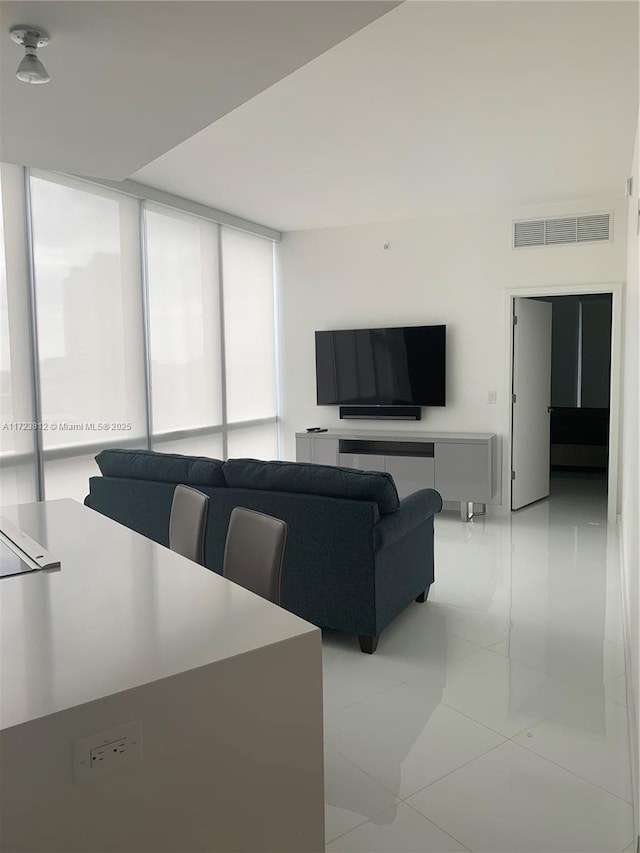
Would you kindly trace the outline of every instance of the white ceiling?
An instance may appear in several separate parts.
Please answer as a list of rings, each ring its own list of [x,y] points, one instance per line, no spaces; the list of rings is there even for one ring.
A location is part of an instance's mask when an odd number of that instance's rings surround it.
[[[638,105],[638,3],[628,2],[416,2],[404,3],[132,175],[133,179],[283,230],[344,225],[480,209],[622,194],[630,165]]]
[[[397,5],[393,2],[330,1],[280,2],[136,2],[132,0],[77,2],[47,0],[43,2],[0,2],[0,158],[4,161],[93,176],[121,180]],[[29,86],[16,80],[15,71],[23,52],[9,37],[10,26],[27,23],[47,29],[52,42],[39,53],[52,78],[47,85]]]

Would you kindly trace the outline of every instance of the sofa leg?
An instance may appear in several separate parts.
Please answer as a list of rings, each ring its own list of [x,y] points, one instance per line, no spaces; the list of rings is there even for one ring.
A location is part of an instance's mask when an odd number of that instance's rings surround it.
[[[358,638],[360,646],[362,652],[368,654],[373,654],[376,650],[379,638],[378,635],[374,636],[367,635],[363,635],[359,634]]]
[[[421,603],[425,602],[427,600],[430,588],[430,584],[420,595],[416,597],[415,601]]]

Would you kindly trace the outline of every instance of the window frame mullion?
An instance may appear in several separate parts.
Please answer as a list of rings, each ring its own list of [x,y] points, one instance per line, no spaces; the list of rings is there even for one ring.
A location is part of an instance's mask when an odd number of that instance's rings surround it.
[[[42,421],[42,408],[41,385],[37,317],[37,305],[36,282],[33,229],[33,220],[31,186],[31,175],[29,167],[23,166],[23,173],[25,236],[25,249],[27,260],[29,328],[29,341],[32,395],[32,410],[35,423],[39,425]],[[45,501],[44,453],[43,448],[43,432],[39,428],[34,431],[34,454],[36,489],[36,501]]]

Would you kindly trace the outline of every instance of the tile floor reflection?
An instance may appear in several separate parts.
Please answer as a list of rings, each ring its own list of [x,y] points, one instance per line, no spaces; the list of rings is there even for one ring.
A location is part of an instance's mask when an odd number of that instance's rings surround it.
[[[465,850],[487,853],[622,853],[633,839],[617,529],[606,522],[606,484],[603,480],[553,478],[551,498],[506,517],[490,516],[463,524],[453,512],[439,515],[436,528],[436,580],[427,603],[411,605],[383,634],[375,656],[361,655],[355,638],[328,631],[324,636],[327,849],[331,851],[427,852]]]

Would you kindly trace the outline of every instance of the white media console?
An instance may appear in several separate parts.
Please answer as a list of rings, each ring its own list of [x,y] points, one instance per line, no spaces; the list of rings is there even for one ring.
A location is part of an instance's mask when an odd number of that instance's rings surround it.
[[[487,503],[498,502],[499,473],[498,468],[497,435],[485,433],[437,433],[394,431],[329,430],[325,432],[296,432],[296,461],[349,467],[365,470],[386,471],[393,476],[400,498],[422,488],[435,488],[446,502],[461,503],[461,517],[466,521],[474,515],[473,503],[483,504],[483,512]]]

